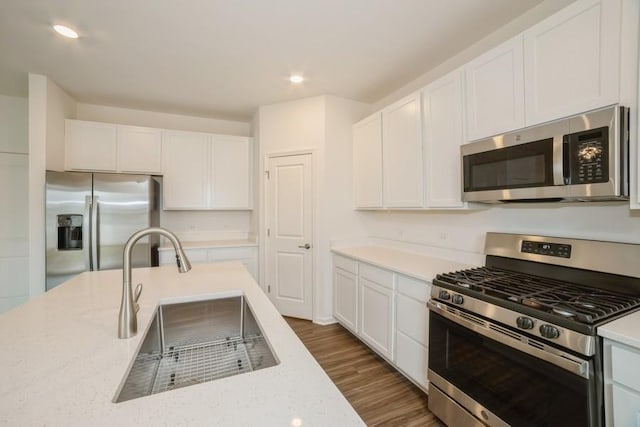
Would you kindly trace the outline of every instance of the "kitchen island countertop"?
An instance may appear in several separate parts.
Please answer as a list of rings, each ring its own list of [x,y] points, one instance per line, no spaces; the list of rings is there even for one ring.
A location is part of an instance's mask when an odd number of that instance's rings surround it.
[[[0,424],[28,426],[174,425],[269,426],[360,426],[364,423],[293,332],[249,274],[240,263],[195,264],[189,273],[179,274],[174,266],[134,269],[133,284],[144,283],[138,316],[138,335],[124,341],[117,338],[117,322],[122,286],[122,270],[83,273],[60,286],[0,316],[0,363],[6,371],[0,386]],[[244,293],[280,363],[273,367],[114,404],[114,397],[160,301],[198,297],[238,290]]]

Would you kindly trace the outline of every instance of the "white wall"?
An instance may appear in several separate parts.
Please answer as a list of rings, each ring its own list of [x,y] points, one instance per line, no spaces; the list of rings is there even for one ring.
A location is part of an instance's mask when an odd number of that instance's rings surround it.
[[[199,117],[139,110],[117,107],[79,103],[77,109],[77,120],[99,121],[113,123],[161,128],[214,133],[243,136],[250,136],[251,132],[250,123],[238,121],[222,120],[211,118]]]
[[[313,150],[315,165],[318,165],[319,158],[318,151],[323,147],[324,135],[324,96],[319,96],[280,104],[261,106],[256,114],[253,122],[259,125],[254,131],[254,136],[258,141],[259,146],[258,151],[259,161],[254,169],[258,177],[259,184],[256,190],[259,194],[259,202],[257,206],[259,215],[258,219],[261,244],[259,248],[259,258],[260,284],[264,289],[267,278],[268,268],[265,261],[267,240],[266,234],[265,203],[265,187],[264,172],[266,168],[266,161],[268,155],[304,150]],[[318,205],[318,176],[317,169],[314,169],[314,210]],[[314,262],[317,266],[319,251],[314,250]],[[317,311],[316,304],[314,300],[314,319]],[[314,274],[314,283],[318,282],[317,275]],[[317,229],[314,229],[314,236],[318,236]]]
[[[493,205],[477,211],[421,212],[395,213],[387,212],[365,212],[364,225],[368,236],[413,243],[439,248],[483,254],[485,232],[492,231],[596,239],[640,243],[640,212],[629,210],[628,203],[590,202],[592,203],[550,204]]]
[[[318,243],[319,253],[319,277],[318,320],[328,324],[332,319],[333,305],[332,266],[330,249],[331,241],[341,238],[355,238],[367,234],[363,221],[364,213],[353,210],[353,172],[352,125],[370,113],[370,105],[332,96],[327,96],[325,106],[325,138],[323,182],[320,204],[320,217],[319,232],[322,238]]]
[[[64,119],[69,118],[75,118],[76,108],[75,101],[52,81],[45,76],[34,74],[29,74],[29,138],[29,282],[29,294],[31,298],[45,292],[45,188],[46,168],[51,167],[57,169],[63,169],[64,149]]]
[[[410,82],[372,104],[373,111],[377,111],[387,105],[421,88],[459,67],[483,53],[527,29],[576,0],[545,0],[512,21],[460,52],[456,54],[436,67],[426,72]]]
[[[261,233],[265,231],[264,204],[264,182],[265,158],[269,155],[294,151],[312,150],[314,159],[314,254],[314,285],[313,318],[318,323],[330,322],[332,318],[332,291],[329,248],[331,239],[363,233],[357,231],[362,226],[356,218],[359,214],[351,209],[351,124],[370,112],[369,105],[333,96],[319,96],[284,103],[260,107],[254,122],[258,126],[254,133],[259,142],[260,160],[260,225]],[[261,245],[260,271],[265,273],[265,245]],[[265,275],[261,273],[261,285],[265,284]],[[261,235],[262,241],[266,241],[266,236]]]
[[[0,95],[0,314],[27,300],[29,295],[28,268],[29,247],[28,242],[28,154],[28,106],[26,98]]]
[[[46,124],[47,128],[46,145],[46,169],[51,170],[64,171],[65,144],[65,120],[68,118],[75,118],[77,113],[77,104],[71,97],[53,82],[47,78],[47,109]]]
[[[28,153],[28,106],[27,99],[19,97],[0,95],[0,152],[7,153]]]

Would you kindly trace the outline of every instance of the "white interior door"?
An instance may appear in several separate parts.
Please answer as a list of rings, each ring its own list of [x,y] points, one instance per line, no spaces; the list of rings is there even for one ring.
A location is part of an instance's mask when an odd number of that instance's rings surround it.
[[[312,169],[311,154],[270,157],[268,166],[267,205],[267,280],[266,284],[268,295],[281,314],[306,319],[312,319],[313,262],[312,233]]]

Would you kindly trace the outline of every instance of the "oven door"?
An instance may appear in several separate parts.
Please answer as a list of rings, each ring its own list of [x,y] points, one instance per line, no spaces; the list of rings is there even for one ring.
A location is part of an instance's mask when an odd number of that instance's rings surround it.
[[[548,426],[598,426],[602,424],[601,376],[594,374],[593,362],[570,355],[567,363],[563,362],[564,357],[557,354],[547,358],[550,362],[541,358],[540,349],[533,346],[534,341],[518,337],[519,333],[456,309],[447,309],[446,305],[430,301],[430,312],[429,353],[430,409],[448,425],[463,425],[456,421],[462,418],[463,408],[482,422],[492,426],[506,425],[539,427]],[[466,421],[464,425],[475,425]]]

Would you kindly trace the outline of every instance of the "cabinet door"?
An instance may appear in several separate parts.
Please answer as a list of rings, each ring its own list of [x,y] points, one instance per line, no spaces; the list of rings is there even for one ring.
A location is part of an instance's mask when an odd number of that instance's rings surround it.
[[[65,169],[72,170],[108,171],[115,172],[116,168],[117,130],[117,126],[113,124],[72,120],[67,120],[65,130]]]
[[[164,209],[208,209],[208,148],[210,144],[210,136],[206,134],[186,132],[165,132],[163,144],[163,191]]]
[[[397,330],[400,331],[417,342],[428,347],[428,333],[429,323],[428,310],[425,302],[418,301],[401,294],[397,294]]]
[[[640,393],[629,390],[614,383],[612,387],[613,403],[613,426],[629,426],[640,427]]]
[[[425,198],[427,207],[440,208],[457,208],[462,207],[461,162],[460,145],[464,143],[463,118],[462,70],[460,68],[426,87],[423,92],[423,117],[425,153]]]
[[[334,282],[334,316],[343,326],[355,333],[358,333],[357,316],[357,308],[358,304],[357,293],[358,288],[356,275],[350,272],[334,267],[333,284]]]
[[[137,173],[158,174],[162,174],[162,130],[158,129],[141,127],[118,125],[118,140],[117,144],[118,156],[118,171],[122,172]]]
[[[533,27],[524,33],[524,49],[526,88],[526,121],[528,126],[578,113],[617,102],[619,93],[620,47],[620,0],[579,0]]]
[[[385,207],[417,208],[423,206],[423,177],[422,136],[420,94],[418,93],[402,100],[385,109],[383,113],[383,184],[384,203]]]
[[[356,208],[383,207],[382,160],[382,126],[381,113],[376,113],[353,126],[353,154],[354,176],[354,199]]]
[[[428,369],[428,349],[424,346],[399,331],[396,333],[396,366],[408,376],[417,384],[426,390],[428,387],[427,373]]]
[[[379,285],[367,279],[359,277],[360,295],[360,335],[362,339],[381,355],[391,361],[393,361],[394,351],[393,347],[394,315],[394,291]]]
[[[467,118],[467,132],[468,140],[475,140],[524,127],[525,123],[524,111],[523,43],[521,34],[468,63],[465,67]]]
[[[217,209],[251,209],[251,160],[252,156],[250,139],[245,137],[220,136],[216,135],[212,146],[210,164],[210,192],[210,207]]]

